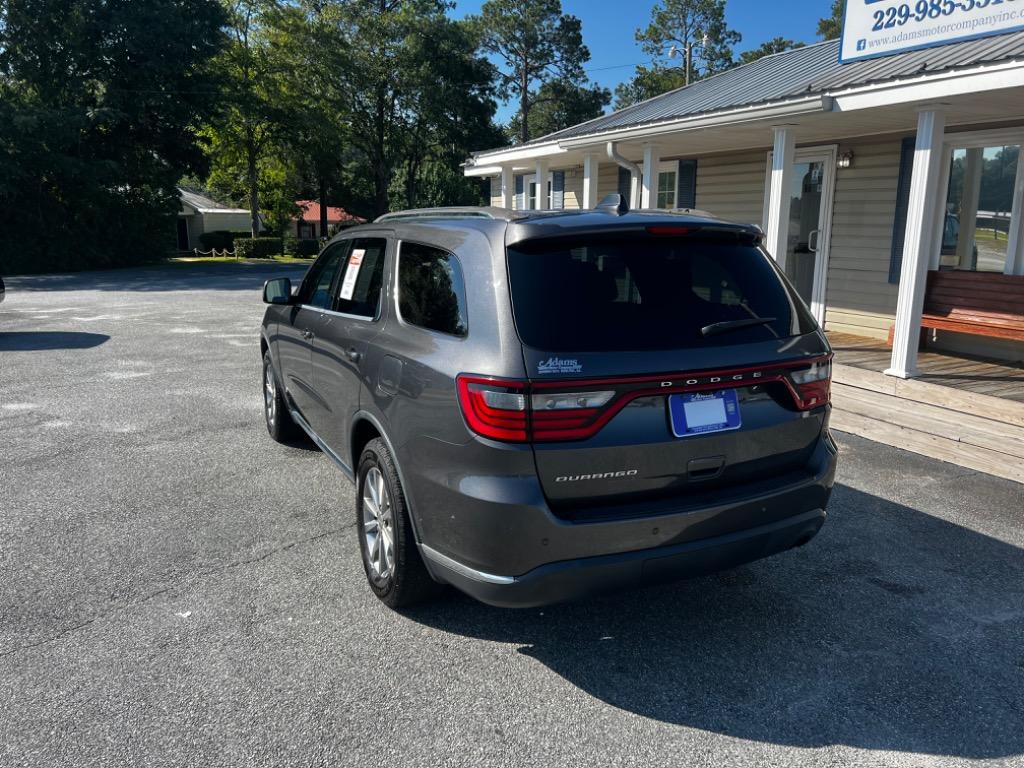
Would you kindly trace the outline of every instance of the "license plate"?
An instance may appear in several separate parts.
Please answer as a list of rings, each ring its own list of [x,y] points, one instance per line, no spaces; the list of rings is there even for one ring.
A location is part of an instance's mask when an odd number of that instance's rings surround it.
[[[668,396],[671,427],[675,437],[683,437],[738,429],[741,425],[741,418],[738,397],[735,390],[725,390],[713,392],[676,394]]]

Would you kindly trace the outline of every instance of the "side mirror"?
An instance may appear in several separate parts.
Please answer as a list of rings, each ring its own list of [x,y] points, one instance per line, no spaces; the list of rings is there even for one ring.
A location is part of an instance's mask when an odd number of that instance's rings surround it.
[[[264,303],[276,305],[288,305],[293,303],[291,282],[289,278],[274,278],[265,282],[263,290],[263,299]]]

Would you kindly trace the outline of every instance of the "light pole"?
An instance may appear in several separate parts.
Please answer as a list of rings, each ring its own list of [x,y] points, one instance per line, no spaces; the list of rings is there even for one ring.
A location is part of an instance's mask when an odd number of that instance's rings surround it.
[[[688,41],[681,48],[675,45],[672,46],[669,51],[669,58],[671,59],[683,53],[685,60],[685,85],[689,86],[691,79],[693,49],[697,47],[698,43],[694,41]],[[706,48],[709,42],[708,35],[704,33],[701,37],[699,45],[703,48]]]

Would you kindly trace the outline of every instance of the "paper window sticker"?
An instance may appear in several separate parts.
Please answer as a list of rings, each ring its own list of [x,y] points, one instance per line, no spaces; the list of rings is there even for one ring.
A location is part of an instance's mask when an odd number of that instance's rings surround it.
[[[363,259],[365,255],[365,249],[355,249],[350,256],[340,294],[341,300],[352,300],[353,295],[356,283]]]

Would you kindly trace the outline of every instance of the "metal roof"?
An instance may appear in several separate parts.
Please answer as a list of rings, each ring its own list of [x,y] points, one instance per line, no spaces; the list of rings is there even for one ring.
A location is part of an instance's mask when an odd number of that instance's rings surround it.
[[[889,82],[913,76],[936,73],[984,64],[1024,59],[1024,30],[1009,34],[987,37],[846,64],[838,63],[840,41],[834,40],[768,56],[598,118],[528,142],[534,144],[591,135],[622,128],[640,126],[732,109],[839,91],[852,87]]]
[[[211,212],[215,211],[248,213],[248,209],[242,209],[216,201],[191,187],[179,186],[178,190],[181,201],[187,204],[201,212]]]

